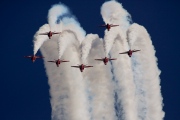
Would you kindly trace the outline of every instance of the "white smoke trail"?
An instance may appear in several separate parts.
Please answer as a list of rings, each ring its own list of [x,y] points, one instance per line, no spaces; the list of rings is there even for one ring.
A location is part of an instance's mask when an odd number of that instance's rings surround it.
[[[81,43],[85,38],[86,32],[84,30],[77,21],[75,17],[71,15],[72,16],[66,17],[65,16],[62,20],[63,26],[63,30],[67,30],[68,31],[69,30],[74,32],[77,38],[78,42],[79,40],[80,45]]]
[[[137,106],[135,92],[135,87],[133,79],[133,76],[131,68],[131,63],[130,58],[126,55],[117,55],[118,53],[116,52],[120,51],[124,51],[129,47],[124,45],[118,40],[121,38],[117,38],[114,45],[113,46],[111,52],[110,50],[110,55],[115,56],[117,56],[117,60],[112,62],[113,71],[114,75],[114,79],[116,86],[116,91],[117,97],[116,99],[117,115],[120,120],[122,119],[125,120],[138,120],[137,113]]]
[[[114,0],[106,2],[102,5],[101,10],[101,14],[105,23],[116,24],[117,24],[122,28],[120,29],[125,29],[125,30],[129,27],[129,23],[126,21],[130,21],[130,14],[125,10],[121,4]],[[118,27],[115,27],[111,29],[117,28]]]
[[[58,40],[58,44],[59,44],[58,48],[59,54],[59,59],[60,59],[64,52],[70,42],[72,42],[72,37],[74,37],[78,40],[75,44],[81,45],[80,44],[83,40],[85,38],[85,34],[86,34],[84,30],[81,28],[80,24],[76,21],[75,17],[71,15],[69,11],[67,11],[68,13],[69,14],[63,17],[60,17],[59,22],[60,20],[60,27],[61,27],[63,32],[61,34],[60,38]],[[68,36],[66,35],[69,34]]]
[[[110,50],[110,55],[113,57],[118,57],[117,60],[112,62],[112,71],[114,75],[114,80],[116,87],[115,95],[116,115],[118,116],[118,120],[122,119],[125,120],[138,120],[137,112],[137,105],[135,97],[135,88],[131,67],[131,62],[128,56],[120,56],[119,57],[118,52],[123,51],[127,51],[129,48],[126,37],[126,32],[130,24],[129,21],[129,13],[123,8],[121,4],[115,1],[108,1],[103,4],[101,8],[101,12],[103,19],[106,23],[113,24],[117,24],[120,26],[112,28],[111,29],[105,36],[105,47],[107,48],[107,43],[109,46],[108,50],[106,54],[108,54]],[[112,37],[112,40],[108,40],[111,39]]]
[[[55,120],[78,120],[82,119],[85,120],[89,120],[90,116],[88,110],[88,106],[87,95],[85,86],[86,86],[81,73],[78,69],[69,67],[71,66],[69,65],[75,65],[80,63],[80,54],[79,43],[84,39],[85,33],[78,23],[74,18],[75,17],[59,16],[55,16],[57,15],[61,15],[63,14],[54,13],[50,9],[49,16],[50,24],[56,24],[52,22],[56,22],[60,19],[61,28],[57,25],[57,29],[62,29],[63,34],[67,34],[65,38],[69,38],[69,49],[63,48],[64,50],[61,55],[63,57],[70,61],[70,63],[62,63],[58,69],[55,64],[45,62],[48,60],[51,60],[59,57],[58,53],[58,49],[59,45],[57,42],[58,38],[58,36],[54,36],[51,40],[48,41],[43,44],[38,44],[38,48],[42,45],[41,51],[45,59],[44,63],[45,65],[48,78],[48,80],[50,87],[51,102],[52,110],[52,119]],[[63,8],[69,9],[67,7],[61,4],[59,5],[60,6],[56,5],[54,7],[62,10],[61,13]],[[44,29],[46,32],[50,30],[48,29]],[[68,14],[68,16],[73,16],[70,14]],[[37,39],[38,42],[35,43],[37,43],[41,40]],[[60,44],[63,44],[62,40]],[[36,44],[33,46],[37,46]],[[54,19],[57,18],[57,20]],[[38,50],[37,47],[36,50]],[[53,9],[55,8],[50,8]]]
[[[53,26],[54,27],[58,29],[60,28],[64,30],[71,30],[75,32],[77,34],[79,34],[79,36],[77,36],[81,43],[84,38],[85,34],[86,34],[82,27],[80,25],[78,21],[77,21],[75,16],[73,16],[68,7],[61,3],[59,4],[53,5],[51,9],[49,10],[48,17],[48,22],[51,27]]]
[[[88,34],[84,40],[83,41],[81,45],[81,57],[82,63],[85,63],[83,64],[87,63],[86,59],[89,54],[92,44],[93,41],[99,38],[97,34]]]
[[[123,8],[121,4],[113,0],[111,1],[106,2],[102,5],[101,10],[101,14],[103,19],[106,24],[108,23],[111,24],[118,25],[120,26],[113,27],[109,30],[111,31],[105,31],[104,43],[105,47],[104,50],[105,48],[105,54],[107,55],[112,47],[112,46],[114,42],[114,40],[117,36],[119,34],[121,35],[121,39],[126,39],[126,37],[124,36],[128,27],[129,27],[129,22],[127,21],[130,21],[129,17],[130,17],[129,13],[124,9]]]
[[[49,26],[50,25],[46,24],[41,27],[40,28],[36,33],[34,36],[34,40],[33,41],[34,45],[34,49],[33,52],[34,50],[34,55],[35,55],[43,43],[47,40],[48,40],[48,37],[45,35],[39,35],[40,33],[44,33],[50,30]]]
[[[84,84],[85,84],[83,80],[82,76],[79,70],[70,68],[70,65],[73,65],[80,62],[78,57],[79,56],[79,50],[75,49],[78,48],[73,45],[72,43],[71,46],[65,52],[65,53],[62,57],[66,58],[70,60],[70,63],[65,63],[60,65],[60,68],[57,68],[55,64],[51,63],[47,63],[46,61],[50,59],[57,58],[58,54],[57,49],[56,50],[57,46],[56,40],[55,42],[50,41],[46,41],[41,48],[42,55],[46,58],[44,62],[45,63],[46,71],[48,76],[48,80],[50,87],[51,102],[52,110],[52,120],[78,120],[82,118],[86,120],[89,120],[89,116],[87,108],[86,96],[84,92],[85,91]]]
[[[78,21],[77,21],[75,16],[72,15],[68,7],[61,3],[59,4],[53,5],[51,9],[49,10],[48,15],[48,22],[52,30],[52,28],[53,28],[58,31],[70,30],[76,33],[77,34],[78,34],[77,38],[80,42],[81,43],[84,38],[86,33],[80,25]]]
[[[67,119],[68,120],[78,120],[82,118],[86,120],[89,120],[88,110],[87,106],[86,97],[84,85],[85,83],[79,70],[80,69],[74,69],[70,68],[70,65],[74,65],[78,63],[80,63],[79,58],[80,57],[78,47],[74,46],[74,44],[71,44],[71,45],[64,53],[63,57],[71,61],[70,64],[65,64],[65,63],[60,65],[60,69],[56,68],[57,67],[53,64],[45,62],[45,64],[48,76],[50,88],[51,101],[52,111],[52,119],[55,120]],[[51,59],[57,58],[58,53],[57,53],[57,43],[54,43],[56,46],[52,46],[52,40],[51,42],[47,41],[49,42],[45,42],[41,49],[42,54],[45,56],[46,60]]]
[[[60,59],[61,57],[64,53],[64,52],[68,46],[69,44],[75,42],[72,40],[76,37],[75,36],[72,31],[72,33],[71,33],[67,31],[63,31],[60,36],[58,40],[58,53],[59,51],[58,56],[59,54],[58,58]],[[78,42],[77,40],[76,42]]]
[[[105,31],[104,42],[104,46],[105,56],[107,57],[109,53],[109,51],[111,50],[113,43],[114,45],[114,40],[117,36],[118,32],[117,34],[117,31],[111,30],[109,31]]]
[[[133,56],[137,54],[138,53],[133,53],[132,58],[131,56],[132,62],[132,67],[133,73],[133,77],[136,88],[136,96],[137,96],[136,98],[138,106],[137,111],[138,111],[137,115],[138,113],[139,120],[145,120],[147,111],[147,106],[146,102],[144,86],[143,87],[144,82],[142,78],[142,74],[143,75],[141,71],[139,71],[140,67],[139,69],[140,66],[138,65],[139,61],[138,59],[134,59],[135,57]],[[129,28],[127,32],[128,44],[129,42],[130,48],[136,49],[133,47],[137,47],[135,46],[133,46],[133,44],[138,37],[142,35],[140,33],[139,35],[138,27],[140,26],[135,23],[133,23]],[[137,49],[142,49],[140,48],[135,48]],[[141,55],[141,52],[140,53]]]
[[[151,40],[149,35],[144,27],[137,24],[133,24],[133,27],[138,36],[134,37],[137,39],[133,40],[134,42],[133,47],[140,49],[142,50],[138,53],[133,55],[133,62],[134,78],[136,82],[137,80],[137,87],[141,87],[143,88],[139,88],[139,97],[140,95],[139,100],[143,102],[142,105],[144,104],[146,106],[140,106],[139,109],[144,112],[144,115],[141,115],[142,119],[149,120],[162,120],[164,117],[164,112],[162,111],[162,107],[163,103],[162,102],[162,98],[160,88],[160,78],[159,80],[160,71],[157,66],[157,59],[155,56],[155,51]],[[143,97],[145,97],[145,101],[144,99]]]
[[[106,66],[102,61],[97,61],[93,59],[97,58],[101,58],[104,57],[103,43],[102,40],[98,39],[97,39],[93,41],[92,42],[92,47],[90,50],[89,56],[87,56],[87,63],[94,66],[92,69],[90,68],[84,72],[84,81],[85,79],[88,83],[89,97],[91,107],[90,111],[92,115],[92,120],[115,120],[116,118],[114,104],[114,87],[112,81],[111,82],[112,76],[110,67],[110,63],[109,62]]]
[[[70,13],[68,11],[68,10],[67,6],[66,8],[63,4],[56,4],[58,5],[53,5],[51,9],[49,10],[48,15],[48,23],[50,24],[46,24],[42,26],[34,36],[34,55],[35,55],[43,43],[47,40],[48,40],[48,36],[46,35],[39,35],[39,33],[45,33],[51,31],[55,31],[57,32],[61,30],[62,28],[60,23],[58,26],[57,21],[59,16],[60,18],[65,15]]]
[[[130,27],[128,31],[127,30],[130,25],[127,11],[123,9],[122,5],[115,1],[104,2],[101,8],[101,13],[105,23],[116,24],[121,26],[112,28],[109,32],[105,31],[104,44],[105,54],[108,58],[108,54],[113,57],[117,58],[117,60],[104,65],[103,62],[93,60],[93,59],[104,57],[103,44],[102,40],[96,35],[90,34],[85,37],[85,32],[66,6],[62,4],[54,5],[49,11],[48,17],[49,23],[41,27],[35,36],[34,43],[34,53],[35,55],[41,46],[41,51],[45,59],[44,63],[46,68],[46,71],[50,88],[51,103],[52,109],[52,120],[93,120],[91,119],[98,120],[158,120],[164,118],[164,113],[162,110],[162,98],[160,93],[159,78],[160,73],[157,67],[156,60],[154,56],[153,46],[145,29],[135,24]],[[131,64],[131,59],[126,55],[118,55],[118,52],[123,51],[127,51],[129,48],[128,43],[129,41],[130,49],[132,47],[143,50],[142,54],[138,53],[133,54],[132,60],[133,66]],[[42,33],[50,31],[52,28],[57,31],[63,31],[59,38],[56,34],[52,39],[47,41],[48,37],[38,35],[38,33]],[[58,69],[55,64],[46,62],[45,61],[63,57],[71,63],[62,63]],[[69,67],[76,64],[87,63],[88,65],[92,65],[95,67],[87,69],[82,73],[78,69]],[[128,42],[126,38],[126,31],[128,35]],[[79,46],[82,42],[82,47]]]
[[[59,22],[61,21],[57,21],[58,17],[62,17],[68,14],[69,14],[69,10],[65,5],[61,3],[62,4],[57,4],[53,5],[51,9],[49,10],[48,15],[48,22],[50,26],[51,30],[50,28],[51,31],[56,30],[57,30],[57,26],[58,22]]]
[[[74,43],[74,44],[78,44],[78,46],[79,46],[81,42],[82,42],[85,37],[85,33],[86,34],[84,30],[80,27],[80,24],[76,21],[74,17],[65,17],[63,18],[62,18],[61,22],[62,28],[62,32],[58,40],[58,44],[59,44],[58,48],[59,54],[59,59],[60,59],[68,45],[70,44],[71,41],[72,43],[72,37],[75,37],[77,41],[75,42]]]
[[[139,35],[138,36],[138,31],[136,30],[137,26],[136,22],[135,24],[134,22],[129,28],[127,32],[127,39],[131,50],[133,45],[133,44]],[[133,49],[134,49],[134,48],[133,47]]]

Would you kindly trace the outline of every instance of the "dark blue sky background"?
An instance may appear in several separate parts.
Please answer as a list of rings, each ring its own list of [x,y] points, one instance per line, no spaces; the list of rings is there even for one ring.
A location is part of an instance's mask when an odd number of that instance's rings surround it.
[[[0,52],[1,56],[1,72],[0,87],[0,120],[51,120],[51,112],[49,90],[48,81],[42,60],[37,60],[33,65],[30,60],[23,58],[23,56],[33,54],[33,36],[40,26],[47,23],[47,15],[51,5],[61,2],[58,0],[40,0],[36,1],[32,0],[26,1],[20,0],[16,1],[12,0],[0,0],[0,20],[1,26],[0,30],[1,36],[0,38],[1,42]],[[179,93],[180,89],[179,71],[180,51],[179,43],[180,27],[179,21],[180,21],[180,12],[179,2],[168,0],[151,0],[147,1],[141,0],[119,0],[127,11],[131,14],[133,21],[145,27],[149,33],[151,37],[156,50],[156,55],[158,58],[158,66],[162,72],[161,75],[161,89],[163,97],[165,116],[165,120],[180,120],[180,97]],[[104,1],[105,0],[61,0],[62,3],[66,4],[77,18],[81,25],[87,33],[99,34],[102,38],[104,34],[104,29],[98,28],[98,24],[104,24],[100,12],[100,8]]]

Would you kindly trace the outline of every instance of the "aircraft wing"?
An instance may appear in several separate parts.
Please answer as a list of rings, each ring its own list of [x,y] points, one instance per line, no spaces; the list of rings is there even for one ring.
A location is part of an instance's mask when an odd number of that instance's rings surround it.
[[[113,59],[108,59],[111,60],[118,60],[115,58],[111,58]]]
[[[60,34],[62,32],[54,32],[51,34]]]
[[[133,50],[133,52],[136,52],[141,50]]]
[[[70,66],[72,67],[79,68],[79,66]]]
[[[48,61],[46,62],[51,62],[55,63],[55,61]]]
[[[46,33],[41,33],[38,35],[48,35],[47,31]]]
[[[111,27],[120,26],[118,25],[111,25]]]
[[[60,62],[70,62],[68,61],[63,61],[63,60]]]
[[[128,52],[127,50],[126,52],[118,53],[121,54],[127,54]]]
[[[94,66],[85,66],[85,68],[92,67]]]
[[[26,58],[31,58],[33,56],[23,56]]]
[[[42,56],[36,56],[36,58],[45,58]]]
[[[94,59],[96,60],[103,61],[103,59]]]
[[[106,27],[106,25],[99,25],[99,27]]]

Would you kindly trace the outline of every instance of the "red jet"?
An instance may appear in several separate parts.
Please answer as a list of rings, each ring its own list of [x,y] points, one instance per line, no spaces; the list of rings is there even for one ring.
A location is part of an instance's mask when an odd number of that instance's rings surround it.
[[[49,61],[47,62],[51,62],[56,63],[57,67],[60,67],[58,66],[62,63],[60,62],[68,62],[70,61],[66,61],[58,59],[59,60]]]
[[[36,58],[45,58],[42,56],[37,56],[33,55],[31,56],[24,56],[25,58],[29,58],[33,61],[31,62],[35,62]]]
[[[106,58],[98,59],[94,59],[96,60],[103,61],[106,66],[108,62],[108,61],[112,60],[116,60],[116,58],[110,58],[104,57]]]
[[[94,67],[92,66],[87,66],[83,64],[76,66],[70,66],[72,67],[79,68],[82,73],[84,69],[85,68]]]
[[[101,25],[98,27],[107,27],[105,28],[109,31],[111,27],[115,27],[120,25],[107,24],[109,23],[105,24],[107,25]]]
[[[141,51],[139,50],[130,50],[125,52],[119,53],[120,54],[128,54],[129,57],[131,57],[133,52]]]
[[[55,34],[60,34],[62,32],[52,32],[50,31],[45,33],[41,33],[38,35],[48,35],[49,39],[51,39],[52,35]]]

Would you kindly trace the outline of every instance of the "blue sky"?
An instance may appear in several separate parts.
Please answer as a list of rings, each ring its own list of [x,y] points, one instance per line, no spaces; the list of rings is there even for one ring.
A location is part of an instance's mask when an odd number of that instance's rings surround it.
[[[59,0],[43,1],[42,0],[36,1],[11,1],[0,1],[1,25],[1,59],[1,82],[0,86],[1,96],[0,102],[2,107],[0,107],[1,113],[0,119],[5,120],[51,120],[51,111],[48,81],[42,60],[37,60],[33,65],[30,60],[24,59],[23,56],[33,54],[33,45],[32,41],[35,33],[43,24],[47,23],[47,14],[52,5],[60,2]],[[137,23],[145,27],[149,33],[151,37],[156,50],[156,55],[158,59],[158,67],[162,72],[160,76],[161,78],[161,89],[163,97],[165,116],[165,120],[178,120],[180,111],[180,97],[178,93],[180,87],[178,78],[180,64],[179,63],[180,59],[179,44],[179,26],[180,17],[178,11],[180,10],[178,2],[168,1],[157,1],[128,0],[119,0],[127,11],[131,14],[133,22]],[[104,34],[104,30],[96,26],[104,23],[100,14],[100,7],[104,2],[103,0],[93,1],[75,0],[77,1],[67,0],[60,1],[69,7],[72,12],[77,18],[81,25],[87,33],[92,33],[97,34],[102,38]]]

